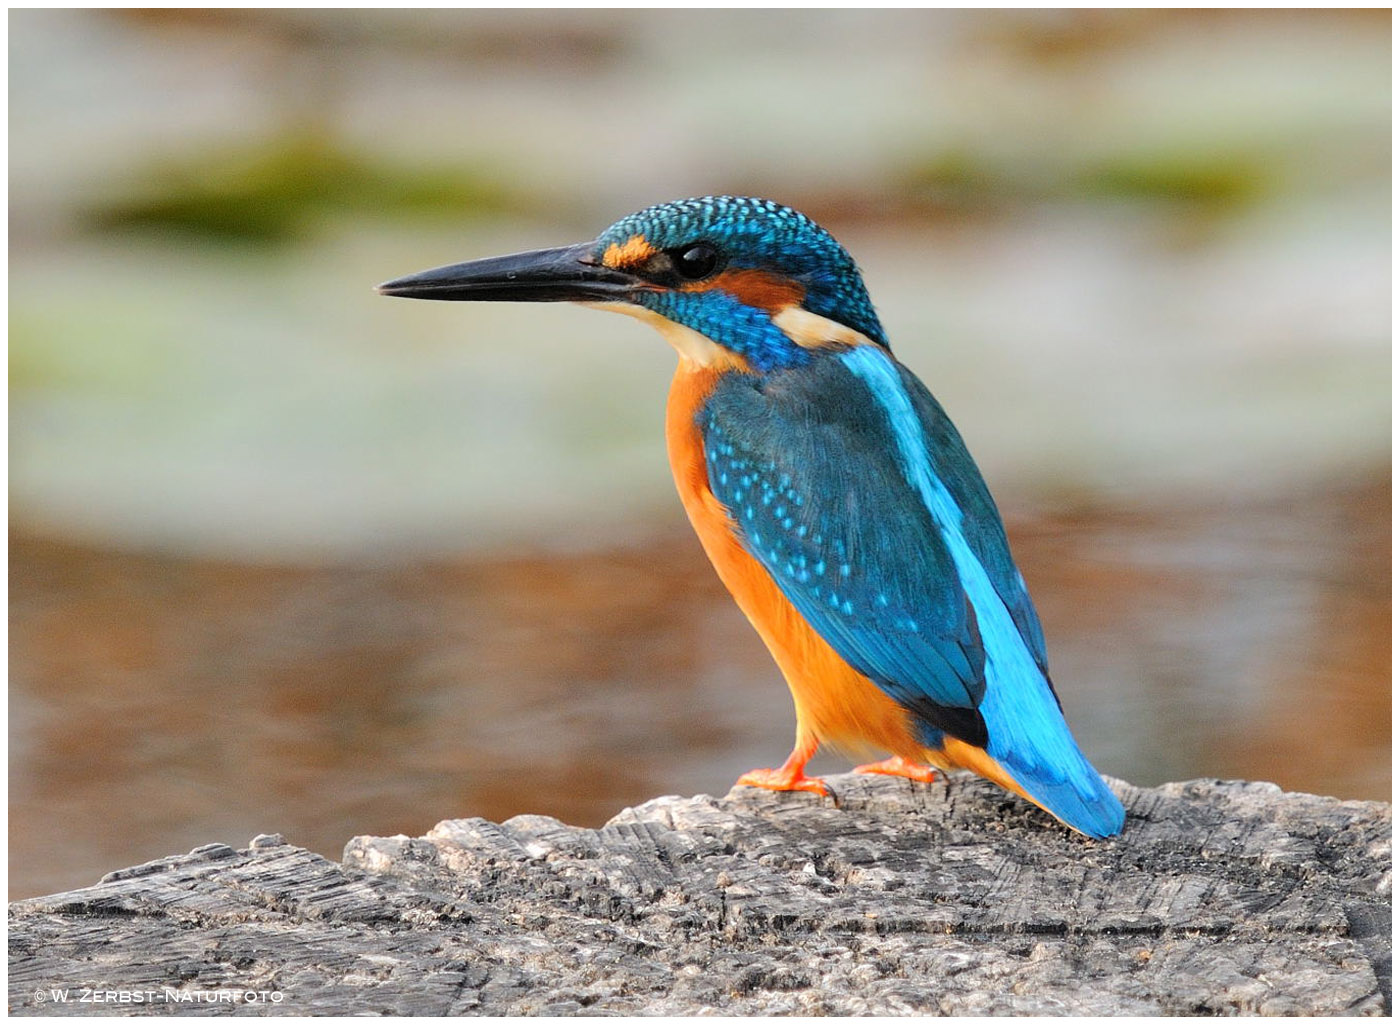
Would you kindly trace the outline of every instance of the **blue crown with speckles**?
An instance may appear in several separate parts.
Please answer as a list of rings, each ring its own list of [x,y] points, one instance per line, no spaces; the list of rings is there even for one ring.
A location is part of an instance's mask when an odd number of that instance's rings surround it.
[[[709,242],[725,254],[730,268],[766,270],[792,279],[804,289],[803,308],[860,332],[882,346],[889,344],[853,258],[831,234],[807,216],[787,206],[759,198],[711,196],[659,204],[630,215],[608,228],[599,239],[600,251],[639,235],[657,249],[667,250],[698,242]],[[682,293],[661,293],[646,299],[646,305],[721,342],[742,338],[746,344],[734,346],[761,369],[804,361],[788,339],[771,337],[773,330],[765,312],[734,301],[700,303],[700,296]]]

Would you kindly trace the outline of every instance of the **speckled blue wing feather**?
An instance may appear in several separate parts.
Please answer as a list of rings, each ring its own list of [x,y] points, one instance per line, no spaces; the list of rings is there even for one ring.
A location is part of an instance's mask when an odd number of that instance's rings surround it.
[[[806,620],[848,662],[912,712],[927,745],[936,748],[947,733],[986,749],[1038,800],[1068,823],[1091,835],[1109,835],[1121,828],[1122,808],[1076,747],[1048,680],[1043,635],[990,495],[957,433],[927,389],[882,349],[863,347],[841,354],[827,354],[799,371],[726,376],[698,415],[712,491],[733,517],[744,543]]]
[[[964,740],[986,741],[976,709],[984,694],[983,650],[950,553],[934,531],[918,494],[905,481],[878,406],[838,362],[827,358],[801,371],[724,377],[700,416],[711,489],[739,526],[745,546],[765,566],[787,598],[846,661],[924,719],[928,726],[966,724]]]

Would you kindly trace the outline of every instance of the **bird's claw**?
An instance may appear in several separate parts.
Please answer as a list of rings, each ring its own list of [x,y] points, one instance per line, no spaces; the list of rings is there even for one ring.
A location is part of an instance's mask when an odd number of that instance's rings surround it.
[[[937,770],[932,766],[914,762],[896,755],[882,761],[856,766],[853,771],[857,773],[886,775],[904,777],[921,783],[932,783],[937,777]]]
[[[763,768],[746,772],[737,780],[736,785],[752,786],[777,791],[808,791],[824,797],[833,797],[831,790],[821,778],[807,776],[799,770],[795,772],[784,769]]]

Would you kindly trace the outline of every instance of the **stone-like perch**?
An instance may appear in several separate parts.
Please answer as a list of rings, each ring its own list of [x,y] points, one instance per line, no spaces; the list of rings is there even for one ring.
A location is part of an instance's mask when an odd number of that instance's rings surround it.
[[[960,775],[927,786],[890,778],[848,775],[830,778],[840,806],[809,794],[737,789],[722,799],[663,797],[623,812],[601,829],[574,828],[542,816],[444,821],[425,838],[355,838],[340,865],[266,835],[241,852],[219,844],[108,875],[96,886],[10,905],[11,1013],[564,1014],[1388,1014],[1390,1005],[1390,807],[1279,791],[1274,785],[1201,781],[1144,789],[1114,784],[1129,813],[1122,837],[1088,841],[982,780]]]

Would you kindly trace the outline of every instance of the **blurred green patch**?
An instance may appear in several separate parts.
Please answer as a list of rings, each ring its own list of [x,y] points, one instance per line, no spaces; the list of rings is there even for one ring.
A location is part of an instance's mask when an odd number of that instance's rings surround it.
[[[353,152],[328,139],[299,133],[246,149],[212,153],[199,159],[152,167],[127,195],[86,210],[84,221],[100,231],[146,230],[175,231],[213,241],[273,245],[300,240],[311,234],[322,219],[347,213],[379,215],[447,215],[460,218],[525,211],[529,201],[502,183],[503,176],[472,168],[415,169],[396,166]]]
[[[1010,200],[1024,195],[1027,191],[1026,184],[1017,182],[990,161],[973,150],[964,148],[948,148],[915,165],[905,176],[905,186],[919,198],[936,206],[965,212],[1003,205]]]
[[[1238,152],[1198,152],[1128,153],[1103,159],[1072,162],[1068,167],[1031,167],[966,148],[947,148],[912,165],[903,176],[903,186],[922,201],[943,208],[964,211],[989,211],[1016,204],[1059,200],[1110,199],[1176,203],[1198,212],[1224,213],[1245,206],[1270,192],[1275,184],[1268,160],[1257,154]]]
[[[9,319],[9,386],[12,393],[49,390],[73,395],[79,393],[147,395],[163,386],[176,367],[159,314],[140,297],[108,297],[96,304],[39,302],[37,308],[28,297],[12,300]]]
[[[12,310],[9,321],[8,372],[9,385],[11,389],[23,389],[57,385],[72,384],[70,369],[60,360],[53,359],[49,348],[39,343],[40,333],[31,318],[22,317]]]
[[[1073,181],[1074,190],[1084,196],[1171,201],[1195,206],[1223,209],[1242,206],[1257,199],[1267,191],[1270,183],[1266,162],[1252,155],[1235,153],[1178,153],[1159,155],[1130,155],[1104,162],[1081,173]]]

